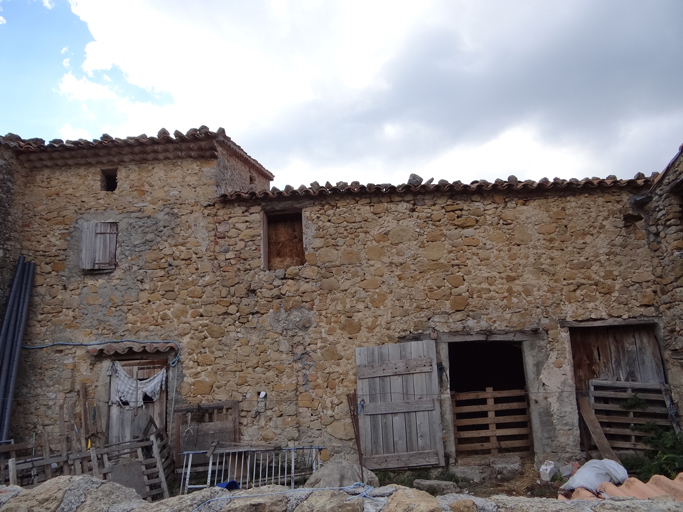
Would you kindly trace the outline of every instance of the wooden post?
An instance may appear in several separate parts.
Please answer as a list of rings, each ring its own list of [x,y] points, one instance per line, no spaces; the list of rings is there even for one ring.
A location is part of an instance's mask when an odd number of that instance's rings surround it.
[[[99,470],[99,464],[97,458],[96,448],[92,447],[90,452],[91,462],[93,470],[93,474],[96,478],[103,479],[102,475]]]
[[[164,471],[164,462],[161,456],[158,443],[156,434],[153,433],[150,438],[153,444],[152,445],[154,456],[156,460],[160,482],[164,494],[164,498],[169,498],[169,492]]]
[[[621,462],[614,452],[607,439],[606,438],[601,426],[595,416],[586,397],[579,397],[578,399],[579,411],[585,422],[603,458],[612,460],[620,464]]]
[[[174,460],[176,468],[181,466],[181,431],[182,413],[178,412],[174,412],[175,419],[174,422]]]
[[[82,475],[82,470],[81,459],[75,456],[80,453],[79,444],[80,444],[78,439],[76,436],[72,436],[71,441],[71,453],[73,457],[74,470],[76,475]]]
[[[108,440],[106,436],[106,431],[104,423],[104,419],[102,411],[102,407],[99,408],[95,405],[95,417],[96,427],[98,435],[97,438],[97,442],[98,448],[104,448]]]
[[[232,405],[232,416],[234,427],[234,442],[239,444],[240,440],[240,434],[239,430],[240,422],[240,416],[238,402],[233,400]]]
[[[86,390],[85,383],[80,383],[79,393],[80,395],[80,409],[82,421],[81,433],[86,438],[90,436],[90,432],[88,419],[86,398]]]
[[[9,458],[9,481],[10,485],[14,485],[14,486],[18,485],[17,475],[16,468],[16,460],[15,458],[11,458],[10,460]]]
[[[62,463],[63,471],[64,476],[70,474],[69,468],[68,457],[67,440],[65,428],[64,407],[64,400],[62,397],[59,402],[59,418],[60,440],[60,444],[61,456],[65,457],[65,461]]]
[[[43,432],[43,458],[47,461],[50,457],[49,437],[47,432]],[[52,479],[52,473],[51,464],[46,464],[44,467],[46,480]]]
[[[494,407],[495,403],[495,399],[492,397],[488,397],[486,400],[489,407],[488,414],[489,424],[489,428],[492,432],[491,434],[490,441],[494,447],[491,450],[491,455],[498,455],[498,443],[496,433],[495,412]],[[487,393],[493,393],[493,387],[487,387],[486,390]]]

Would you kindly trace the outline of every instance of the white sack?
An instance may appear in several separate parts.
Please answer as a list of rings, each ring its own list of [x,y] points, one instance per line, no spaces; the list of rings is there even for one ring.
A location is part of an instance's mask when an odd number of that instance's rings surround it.
[[[608,481],[617,485],[621,484],[628,478],[628,474],[625,468],[620,464],[612,460],[605,459],[601,460],[591,460],[581,467],[561,488],[563,490],[572,490],[581,487],[585,488],[596,493],[599,485],[603,482]]]

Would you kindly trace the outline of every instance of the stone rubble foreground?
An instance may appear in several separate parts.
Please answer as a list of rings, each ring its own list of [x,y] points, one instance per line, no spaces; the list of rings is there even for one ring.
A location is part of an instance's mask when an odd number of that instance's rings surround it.
[[[436,512],[458,510],[476,510],[480,512],[504,512],[519,511],[542,512],[596,511],[665,512],[683,510],[682,505],[672,502],[653,500],[592,500],[573,500],[566,502],[550,499],[495,496],[488,499],[477,498],[466,494],[450,494],[436,498],[420,490],[394,485],[375,490],[387,498],[373,499],[374,491],[369,492],[369,497],[357,497],[341,490],[305,489],[293,491],[283,486],[269,486],[231,493],[219,488],[209,488],[196,492],[150,503],[143,500],[134,490],[115,483],[102,481],[90,476],[62,476],[50,480],[32,489],[10,486],[0,486],[0,511],[119,512],[181,512],[194,510],[201,505],[201,512],[231,511],[236,512],[258,511],[263,512],[311,512],[315,511],[356,512]]]

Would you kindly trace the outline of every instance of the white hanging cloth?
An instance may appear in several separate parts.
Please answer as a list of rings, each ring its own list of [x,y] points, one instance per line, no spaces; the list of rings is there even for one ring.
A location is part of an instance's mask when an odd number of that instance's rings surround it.
[[[130,376],[119,363],[116,361],[112,363],[112,368],[116,376],[116,392],[119,405],[124,405],[120,402],[128,402],[130,408],[134,408],[143,406],[143,395],[147,394],[154,402],[159,398],[161,390],[165,388],[166,368],[164,368],[154,376],[144,380],[137,380]]]

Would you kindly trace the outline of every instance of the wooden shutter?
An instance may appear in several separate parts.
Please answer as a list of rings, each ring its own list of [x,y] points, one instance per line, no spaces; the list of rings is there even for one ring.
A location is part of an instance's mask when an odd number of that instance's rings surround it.
[[[81,232],[81,244],[80,248],[81,250],[80,265],[81,269],[89,270],[94,268],[94,261],[95,253],[94,249],[95,243],[95,227],[96,223],[92,222],[88,222],[83,224]]]
[[[114,222],[101,222],[96,224],[95,239],[95,252],[94,269],[116,269],[116,249],[118,230],[118,223]]]
[[[118,231],[118,223],[114,222],[88,222],[83,225],[81,233],[81,251],[80,264],[82,269],[87,270],[112,270],[116,268],[116,250]]]
[[[433,339],[373,347],[356,348],[358,400],[362,405],[359,419],[364,465],[370,469],[382,469],[406,467],[444,465],[444,459],[435,343]]]

